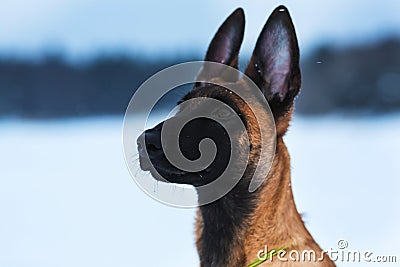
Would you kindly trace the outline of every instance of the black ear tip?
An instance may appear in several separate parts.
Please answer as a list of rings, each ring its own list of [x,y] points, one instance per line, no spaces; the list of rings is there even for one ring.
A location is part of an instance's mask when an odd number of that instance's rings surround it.
[[[282,5],[281,5],[276,8],[275,9],[273,13],[288,13],[288,10],[286,6]]]
[[[241,8],[237,8],[234,12],[233,11],[229,17],[228,17],[220,28],[220,29],[224,29],[233,32],[237,32],[240,39],[242,39],[244,34],[245,20],[244,10]]]
[[[282,23],[288,27],[293,28],[293,23],[289,12],[286,6],[282,5],[280,5],[273,11],[269,19],[268,20],[271,24],[280,23]]]
[[[237,8],[230,16],[230,18],[237,20],[243,21],[244,23],[245,17],[245,16],[243,8]]]
[[[244,12],[243,8],[240,7],[236,9],[232,14],[233,15],[244,17]]]
[[[290,20],[291,20],[289,11],[287,7],[283,5],[280,5],[272,12],[271,17],[276,18],[286,18]]]

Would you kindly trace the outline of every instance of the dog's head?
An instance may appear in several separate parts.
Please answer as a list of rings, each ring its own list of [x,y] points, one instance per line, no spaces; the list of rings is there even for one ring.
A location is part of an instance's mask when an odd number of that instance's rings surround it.
[[[175,183],[198,185],[207,184],[221,175],[225,170],[230,159],[237,162],[244,161],[241,151],[250,151],[250,158],[247,169],[251,171],[259,161],[258,157],[261,144],[260,130],[254,113],[246,101],[227,88],[231,87],[246,91],[249,85],[242,77],[227,74],[225,70],[215,67],[205,66],[199,75],[209,81],[218,81],[217,84],[197,82],[194,87],[182,100],[178,112],[171,118],[144,132],[137,140],[141,169],[152,173],[153,177]],[[261,32],[249,64],[245,71],[246,75],[258,86],[269,105],[275,120],[277,138],[281,138],[287,130],[293,107],[293,101],[299,90],[300,86],[299,51],[294,27],[287,9],[283,6],[279,6],[273,12]],[[205,61],[221,63],[238,69],[238,54],[243,39],[245,22],[243,9],[236,9],[221,26],[212,40],[205,57]],[[178,142],[181,154],[187,159],[194,161],[202,155],[198,145],[205,139],[212,139],[216,147],[216,153],[211,163],[194,171],[182,170],[171,164],[165,153],[168,148],[168,138],[162,139],[162,131],[167,122],[170,125],[179,125],[188,118],[195,118],[197,113],[205,116],[188,120],[179,133]],[[204,99],[212,99],[220,101],[227,106],[215,105]],[[229,137],[226,126],[232,126],[233,131]],[[245,127],[233,127],[240,122]],[[240,121],[233,119],[240,117]],[[225,122],[223,127],[220,122]]]

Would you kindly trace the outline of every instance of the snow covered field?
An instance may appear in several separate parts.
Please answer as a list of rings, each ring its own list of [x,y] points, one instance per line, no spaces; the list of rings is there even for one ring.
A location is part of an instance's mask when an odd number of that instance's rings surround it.
[[[97,266],[197,266],[198,260],[194,245],[193,223],[194,219],[194,210],[172,208],[156,202],[139,190],[129,175],[124,162],[121,142],[122,118],[95,118],[54,121],[38,121],[6,120],[0,121],[0,266],[62,267]],[[308,118],[296,117],[286,139],[292,157],[293,187],[299,211],[303,213],[308,228],[323,248],[337,248],[337,240],[346,239],[351,250],[368,250],[380,255],[396,255],[400,262],[400,214],[399,210],[400,158],[400,114],[385,117],[345,119],[341,117]],[[338,266],[365,266],[365,263],[349,264],[338,262]],[[395,266],[396,264],[370,264],[366,266]]]

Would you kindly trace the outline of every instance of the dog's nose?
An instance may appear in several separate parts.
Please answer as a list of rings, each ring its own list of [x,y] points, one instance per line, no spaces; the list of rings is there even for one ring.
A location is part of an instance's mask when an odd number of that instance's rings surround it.
[[[141,134],[137,140],[138,152],[141,154],[145,153],[144,152],[144,148],[146,148],[148,154],[151,153],[162,151],[161,140],[160,132],[152,130],[148,130]]]

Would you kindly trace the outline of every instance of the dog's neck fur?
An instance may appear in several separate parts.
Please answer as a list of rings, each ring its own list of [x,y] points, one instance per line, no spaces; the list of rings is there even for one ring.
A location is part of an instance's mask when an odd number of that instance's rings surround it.
[[[306,229],[296,208],[293,197],[291,186],[289,154],[281,136],[277,143],[276,155],[270,172],[262,187],[252,194],[248,192],[247,186],[243,186],[239,183],[237,187],[221,199],[211,204],[200,207],[197,218],[196,232],[197,238],[197,247],[199,251],[201,267],[215,266],[244,266],[257,259],[257,252],[267,246],[272,249],[284,246],[302,250],[308,247],[321,251]]]

